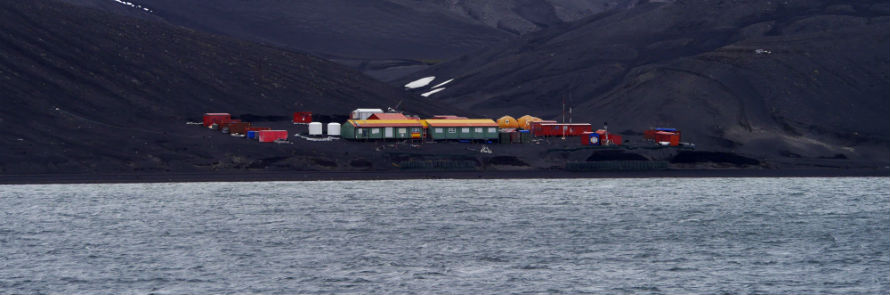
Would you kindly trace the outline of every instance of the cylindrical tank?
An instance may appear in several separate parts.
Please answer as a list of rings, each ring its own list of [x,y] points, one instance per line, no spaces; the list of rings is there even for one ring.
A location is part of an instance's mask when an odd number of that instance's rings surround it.
[[[528,115],[525,115],[525,116],[518,118],[517,121],[520,129],[529,130],[530,130],[530,122],[543,121],[539,118]]]
[[[323,135],[323,127],[321,122],[312,122],[308,124],[309,135],[312,136],[319,136]]]
[[[341,128],[341,123],[332,122],[327,124],[327,132],[329,136],[340,136]]]
[[[507,115],[500,118],[497,121],[499,128],[503,129],[510,128],[518,128],[518,123],[515,118],[512,117]]]

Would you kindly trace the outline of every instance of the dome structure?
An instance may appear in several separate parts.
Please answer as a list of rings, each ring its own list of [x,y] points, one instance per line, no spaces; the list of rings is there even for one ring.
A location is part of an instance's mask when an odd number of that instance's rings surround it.
[[[497,120],[498,127],[502,129],[515,128],[513,129],[518,128],[518,123],[516,119],[508,115],[502,117]]]
[[[530,128],[530,124],[531,122],[542,121],[540,118],[534,117],[530,115],[526,115],[517,119],[518,127],[525,130],[529,130]]]

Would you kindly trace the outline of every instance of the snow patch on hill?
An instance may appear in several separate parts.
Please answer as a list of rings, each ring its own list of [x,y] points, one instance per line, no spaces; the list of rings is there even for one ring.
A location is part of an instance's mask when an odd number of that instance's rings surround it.
[[[427,86],[428,85],[437,77],[434,76],[428,76],[430,77],[426,77],[407,83],[404,88],[411,89],[415,89]]]
[[[438,88],[433,90],[432,90],[428,92],[421,94],[421,96],[426,97],[428,97],[432,95],[441,91],[445,90],[447,88]]]
[[[432,87],[432,89],[440,88],[441,87],[453,81],[454,79],[452,78],[450,79],[449,79]]]
[[[141,9],[147,12],[152,12],[150,9],[141,5],[130,2],[119,0],[112,0],[114,1],[121,4],[129,6],[134,8]]]

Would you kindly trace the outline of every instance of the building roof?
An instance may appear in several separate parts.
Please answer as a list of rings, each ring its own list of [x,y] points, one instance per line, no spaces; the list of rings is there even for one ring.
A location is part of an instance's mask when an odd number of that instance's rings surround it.
[[[564,125],[571,126],[589,126],[592,124],[588,123],[543,123],[540,125],[545,126],[551,126],[555,125],[564,126]]]
[[[432,119],[467,119],[469,118],[453,115],[434,115]]]
[[[370,120],[409,120],[409,118],[404,115],[405,114],[399,113],[374,113],[367,119]]]
[[[494,121],[490,119],[428,119],[424,120],[429,126],[434,127],[498,127],[498,124]]]
[[[424,127],[421,121],[416,119],[409,119],[405,120],[350,120],[346,122],[356,127],[368,128],[366,127]]]

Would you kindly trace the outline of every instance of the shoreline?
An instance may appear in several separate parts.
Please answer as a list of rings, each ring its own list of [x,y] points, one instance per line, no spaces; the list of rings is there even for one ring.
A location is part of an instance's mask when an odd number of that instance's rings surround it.
[[[43,174],[21,175],[0,175],[0,185],[55,184],[103,184],[126,183],[176,183],[199,182],[256,182],[279,181],[343,181],[449,179],[568,179],[591,178],[709,178],[720,177],[743,178],[768,177],[890,177],[890,169],[674,169],[651,171],[613,171],[573,172],[560,170],[490,171],[304,171],[196,172],[94,174]]]

